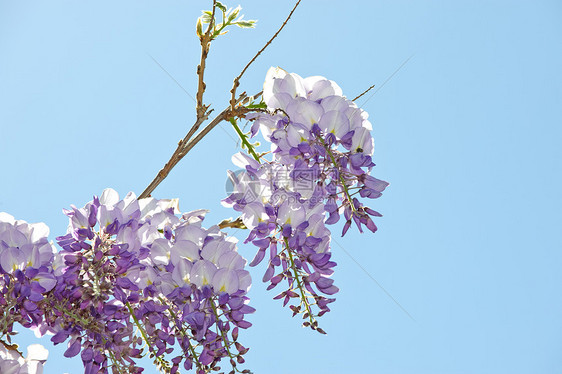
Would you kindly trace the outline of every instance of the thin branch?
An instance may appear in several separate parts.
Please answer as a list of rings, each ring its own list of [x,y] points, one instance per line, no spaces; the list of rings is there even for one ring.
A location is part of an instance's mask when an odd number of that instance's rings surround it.
[[[412,54],[382,83],[365,101],[361,106],[360,108],[364,106],[375,94],[379,91],[397,74],[409,61],[415,54]]]
[[[169,160],[156,176],[146,189],[139,195],[139,199],[149,197],[156,187],[166,178],[169,173],[173,168],[182,158],[181,154],[189,140],[195,131],[200,125],[208,116],[203,118],[197,119],[195,123],[184,138],[178,142],[178,146]]]
[[[249,67],[257,58],[272,42],[278,35],[286,25],[302,0],[298,0],[297,2],[281,26],[273,36],[255,56],[251,60],[243,69],[239,75],[235,78],[233,82],[233,86],[231,90],[231,98],[230,102],[231,108],[233,111],[236,104],[236,89],[238,88],[240,79]]]
[[[200,36],[201,52],[200,63],[197,67],[198,83],[198,87],[196,97],[196,109],[197,119],[202,118],[207,112],[208,106],[205,106],[203,102],[203,96],[207,85],[204,82],[204,73],[206,66],[206,61],[210,48],[215,22],[216,0],[213,0],[213,6],[211,19],[204,34]],[[192,129],[191,134],[195,132],[200,124],[196,122],[196,123]]]
[[[192,134],[194,129],[198,128],[203,121],[198,119],[184,139],[180,140],[176,149],[170,159],[158,173],[146,189],[139,195],[139,199],[149,197],[156,187],[167,177],[169,173],[197,142],[199,142],[202,137],[200,132],[193,140],[199,139],[195,143],[188,141]],[[221,121],[225,119],[225,112],[231,111],[229,106],[225,111],[221,112],[211,123],[215,126]],[[209,133],[210,129],[204,133]]]
[[[198,88],[196,96],[196,121],[183,139],[178,142],[178,146],[169,160],[165,165],[158,173],[146,189],[139,195],[139,199],[149,197],[156,187],[167,177],[169,173],[186,154],[206,135],[217,125],[224,120],[228,120],[235,117],[243,117],[245,113],[250,112],[254,110],[242,106],[236,107],[240,102],[245,102],[250,99],[245,93],[241,94],[238,99],[235,99],[235,92],[232,93],[232,98],[229,106],[217,116],[202,130],[192,139],[195,134],[203,122],[207,120],[212,111],[209,107],[203,103],[203,97],[206,87],[204,80],[204,73],[206,65],[206,61],[213,38],[215,26],[215,17],[217,1],[213,0],[213,7],[210,21],[204,34],[198,27],[198,33],[201,44],[201,54],[200,63],[197,67],[198,83]],[[237,83],[248,67],[279,33],[289,19],[301,0],[299,0],[282,26],[274,36],[258,54],[249,63],[235,80]],[[255,97],[259,96],[261,92],[254,96]]]
[[[182,146],[186,146],[184,145],[190,140],[193,135],[199,128],[201,124],[207,120],[209,116],[213,111],[213,109],[207,111],[201,116],[198,115],[196,121],[184,138],[182,141]]]
[[[362,93],[356,97],[351,101],[355,102],[356,101],[371,90],[372,89],[376,86],[374,85],[371,86]]]
[[[198,142],[223,120],[227,120],[232,117],[236,115],[235,112],[231,112],[230,106],[226,108],[217,116],[204,128],[186,145],[183,151],[180,155],[180,157],[184,157]]]
[[[204,73],[206,65],[206,61],[209,51],[215,23],[216,0],[213,0],[213,6],[211,18],[205,33],[199,35],[201,46],[201,54],[200,63],[197,67],[198,83],[198,87],[196,97],[196,121],[183,139],[178,142],[178,146],[170,159],[158,173],[149,186],[143,192],[138,199],[147,198],[154,190],[167,176],[176,164],[184,157],[187,152],[185,150],[188,145],[191,138],[199,128],[201,124],[207,120],[212,111],[209,107],[203,104],[203,97],[206,87],[204,80]]]
[[[185,146],[185,154],[182,154],[182,158],[188,152],[206,135],[223,120],[227,121],[231,118],[236,118],[234,117],[242,118],[247,113],[256,111],[256,109],[252,109],[241,106],[235,107],[234,111],[230,106],[226,108],[216,117],[202,130]],[[235,102],[235,106],[241,103],[243,104],[261,95],[263,93],[260,91],[259,93],[249,98],[244,91]]]
[[[199,127],[208,117],[211,111],[207,112],[203,118],[198,118],[193,126],[185,137],[179,142],[177,147],[170,159],[158,173],[146,189],[140,194],[138,198],[141,199],[149,197],[156,187],[167,177],[169,173],[186,154],[206,135],[223,120],[227,120],[233,117],[239,117],[254,110],[241,106],[237,107],[233,112],[229,105],[192,139],[191,138],[194,132],[193,129]],[[236,105],[239,103],[248,101],[250,99],[244,92],[236,101]],[[260,96],[261,92],[253,96],[254,97]]]

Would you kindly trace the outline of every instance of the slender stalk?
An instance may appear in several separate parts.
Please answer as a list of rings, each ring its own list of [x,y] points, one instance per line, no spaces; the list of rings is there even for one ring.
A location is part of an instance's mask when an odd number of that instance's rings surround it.
[[[371,90],[372,89],[376,86],[374,85],[372,85],[363,92],[359,95],[353,99],[351,100],[354,102],[356,101]]]
[[[8,339],[9,337],[8,331],[8,327],[10,323],[10,317],[9,313],[12,308],[17,304],[17,300],[13,300],[13,298],[9,297],[8,298],[7,302],[8,304],[3,307],[2,314],[2,325],[0,331],[0,341],[3,341],[4,337],[8,335]],[[11,278],[11,284],[13,284],[13,280]]]
[[[281,26],[273,36],[256,54],[247,64],[243,69],[239,75],[235,78],[233,82],[233,86],[231,90],[231,99],[230,101],[231,109],[234,110],[236,103],[235,96],[236,98],[236,89],[238,88],[240,79],[249,67],[257,58],[272,42],[279,34],[288,22],[301,1],[302,0],[298,0],[297,2]]]
[[[344,192],[351,206],[352,211],[356,213],[356,210],[353,204],[349,191],[342,174],[338,170],[338,174],[340,181],[341,181]],[[335,167],[337,167],[337,163],[333,154],[330,148],[326,146],[325,142],[322,138],[318,137],[318,138],[326,150],[329,155],[332,162]]]
[[[200,35],[201,51],[200,63],[197,67],[198,83],[198,87],[196,97],[196,119],[193,125],[190,129],[185,137],[179,142],[177,147],[171,158],[159,172],[150,184],[139,197],[139,199],[149,197],[155,188],[163,181],[174,166],[180,161],[183,156],[178,156],[183,152],[185,152],[185,148],[189,141],[199,128],[203,122],[207,120],[212,111],[203,102],[203,97],[206,87],[204,80],[204,73],[206,66],[206,61],[209,51],[214,29],[215,23],[216,0],[213,0],[212,16],[209,24],[204,34]]]
[[[207,85],[204,82],[204,73],[206,66],[206,61],[209,51],[212,38],[211,32],[214,32],[216,5],[216,0],[213,1],[212,15],[207,28],[204,34],[200,36],[201,52],[200,62],[197,67],[198,83],[198,88],[196,96],[196,102],[197,119],[202,118],[207,111],[207,107],[203,103],[203,96]],[[197,130],[192,128],[193,133]]]
[[[157,356],[142,325],[136,316],[129,302],[126,302],[125,306],[126,305],[133,320],[135,324],[140,332],[142,337],[146,344],[148,349],[154,356],[154,360],[157,365],[161,368],[165,368],[169,365],[164,358]]]
[[[237,133],[242,143],[248,150],[252,156],[256,161],[260,162],[260,158],[256,153],[254,147],[249,142],[246,135],[242,132],[234,118],[231,118],[229,122],[230,122]]]
[[[217,331],[218,331],[221,338],[223,340],[224,346],[227,352],[230,359],[234,360],[236,356],[234,356],[231,352],[229,348],[229,343],[231,344],[229,341],[227,336],[225,336],[224,331],[223,331],[218,327],[218,323],[216,323]],[[218,322],[219,316],[216,307],[216,305],[211,300],[211,306],[214,314]],[[236,372],[240,372],[236,367],[235,365],[233,368]]]
[[[230,107],[226,108],[218,115],[190,141],[187,136],[179,142],[177,147],[171,157],[162,169],[158,173],[146,189],[140,194],[138,198],[141,199],[149,197],[156,187],[166,178],[169,173],[190,150],[198,143],[215,127],[222,121],[230,118],[243,116],[247,113],[255,111],[242,106],[237,106],[233,112]],[[244,102],[249,98],[244,92],[236,101],[237,104]],[[261,95],[261,92],[253,96],[254,97]]]
[[[197,356],[197,353],[192,345],[189,341],[191,338],[187,332],[186,332],[174,311],[172,307],[168,305],[168,310],[175,322],[175,327],[181,331],[184,337],[184,338],[188,339],[188,345],[191,355],[194,359],[196,365],[199,370],[203,370]],[[157,298],[162,302],[163,306],[169,304],[161,297]],[[185,350],[183,352],[189,356]],[[182,349],[183,350],[183,346]]]
[[[315,321],[306,296],[304,288],[301,283],[301,280],[295,265],[292,253],[289,248],[288,241],[287,239],[284,240],[289,257],[291,268],[294,274],[295,280],[296,278],[298,288],[301,294],[302,301],[305,305],[311,326],[314,326]]]
[[[88,320],[84,319],[79,315],[73,313],[71,308],[65,308],[60,306],[54,303],[53,307],[64,315],[65,315],[71,318],[73,322],[74,325],[74,321],[78,321],[81,325],[85,327],[87,326],[89,331],[92,331],[97,333],[101,333],[101,330],[98,328],[94,328],[94,326],[92,326],[92,320]]]
[[[107,350],[110,356],[110,359],[113,363],[113,368],[117,370],[119,374],[126,374],[124,373],[123,373],[117,360],[112,350]],[[106,342],[106,339],[104,338],[102,338],[102,339],[105,345]]]

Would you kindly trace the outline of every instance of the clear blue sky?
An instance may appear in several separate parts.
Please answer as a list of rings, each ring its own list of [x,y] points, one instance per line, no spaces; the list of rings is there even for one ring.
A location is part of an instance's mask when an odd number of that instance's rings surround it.
[[[374,208],[383,213],[376,235],[351,233],[332,248],[338,265],[335,281],[341,290],[331,313],[320,321],[329,335],[321,336],[306,329],[264,291],[259,268],[250,295],[257,312],[251,319],[255,326],[241,337],[250,347],[246,367],[263,374],[300,373],[562,373],[561,224],[562,142],[562,3],[558,1],[339,1],[304,0],[287,29],[245,75],[240,89],[259,92],[268,66],[277,65],[302,76],[322,75],[339,83],[346,95],[352,98],[374,83],[380,89],[368,102],[358,101],[369,114],[374,127],[376,176],[392,183]],[[84,203],[107,187],[140,193],[171,154],[194,120],[194,101],[151,59],[151,55],[194,97],[196,89],[195,69],[200,53],[194,30],[195,20],[210,1],[28,2],[0,1],[0,210],[31,222],[44,221],[51,227],[52,237],[64,232],[67,222],[60,209]],[[224,196],[225,172],[236,149],[235,134],[225,125],[214,130],[172,173],[153,195],[160,198],[179,197],[181,209],[212,208],[208,225],[235,214],[218,203]],[[281,23],[293,4],[285,1],[240,0],[247,18],[260,20],[256,30],[236,29],[213,44],[208,62],[206,101],[219,110],[226,104],[232,79]],[[45,374],[82,373],[81,361],[61,359],[63,350],[52,348]],[[414,322],[347,254],[345,250],[415,318]],[[381,88],[386,79],[411,55],[410,61]],[[251,258],[255,248],[241,245],[240,253]],[[25,333],[19,343],[34,342]]]

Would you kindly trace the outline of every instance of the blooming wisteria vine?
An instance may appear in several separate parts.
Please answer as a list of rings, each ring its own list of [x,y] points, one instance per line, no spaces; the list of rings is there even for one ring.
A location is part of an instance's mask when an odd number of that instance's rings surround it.
[[[243,74],[263,49],[248,64],[234,82],[229,106],[199,131],[213,110],[203,103],[205,65],[210,43],[230,26],[253,27],[256,21],[244,21],[239,8],[230,9],[214,0],[212,10],[203,12],[197,23],[196,32],[202,45],[201,61],[198,67],[197,119],[168,162],[139,197],[131,192],[121,199],[115,190],[107,189],[80,208],[73,206],[64,211],[69,221],[67,232],[50,242],[48,227],[43,223],[31,224],[0,212],[0,373],[40,373],[48,354],[41,346],[31,345],[26,359],[13,342],[15,324],[34,330],[38,336],[49,334],[53,344],[66,344],[65,357],[80,356],[86,373],[142,373],[139,359],[148,355],[160,372],[173,374],[181,369],[194,370],[199,374],[219,371],[226,360],[231,372],[250,373],[248,369],[239,369],[248,350],[239,340],[240,331],[252,327],[246,316],[255,311],[249,304],[248,292],[252,283],[246,260],[237,252],[237,240],[221,231],[229,226],[249,230],[245,242],[258,247],[250,266],[257,266],[267,258],[263,278],[269,291],[283,284],[283,290],[274,297],[304,319],[303,325],[325,334],[316,319],[328,312],[338,290],[332,278],[336,265],[331,256],[331,232],[328,226],[336,224],[343,214],[342,237],[354,223],[361,233],[364,227],[373,232],[378,229],[371,217],[381,217],[377,211],[365,205],[367,200],[379,198],[389,183],[372,176],[374,146],[367,114],[352,101],[346,98],[336,83],[319,76],[304,78],[276,67],[269,70],[261,93],[252,97],[243,93],[236,98],[236,89]],[[242,142],[243,151],[233,156],[233,161],[241,170],[229,173],[233,191],[222,202],[239,213],[240,217],[205,228],[203,222],[207,211],[180,212],[176,199],[156,199],[149,196],[170,171],[210,130],[223,120],[230,122]],[[263,151],[249,141],[260,133],[270,149]],[[244,133],[237,123],[240,119],[252,122],[250,133]],[[266,45],[270,44],[299,4],[299,0],[280,29]]]

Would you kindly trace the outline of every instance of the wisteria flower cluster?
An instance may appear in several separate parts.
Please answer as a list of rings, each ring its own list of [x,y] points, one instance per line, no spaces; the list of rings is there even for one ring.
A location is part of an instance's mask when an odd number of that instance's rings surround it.
[[[243,154],[235,154],[232,161],[244,171],[230,174],[234,192],[222,202],[240,212],[244,225],[251,230],[247,239],[260,248],[250,266],[260,263],[269,247],[270,259],[263,280],[270,283],[268,290],[286,279],[288,288],[274,298],[283,298],[285,306],[292,298],[299,301],[290,305],[294,313],[302,313],[307,325],[322,332],[317,326],[314,316],[320,316],[329,311],[328,304],[335,300],[318,294],[332,295],[338,291],[331,278],[335,264],[330,258],[330,231],[326,226],[338,222],[342,213],[345,218],[342,235],[346,233],[354,221],[360,232],[364,226],[374,233],[377,228],[370,216],[381,216],[378,212],[364,205],[358,198],[379,198],[389,183],[369,175],[374,165],[371,158],[374,148],[370,132],[372,127],[365,112],[343,96],[341,88],[334,82],[319,76],[304,78],[277,68],[271,68],[266,77],[263,94],[266,110],[246,116],[253,121],[251,136],[255,136],[260,129],[265,140],[270,142],[272,157],[268,160],[252,151],[253,158]],[[318,308],[317,315],[310,309],[314,306]],[[277,268],[282,269],[275,275]]]
[[[268,109],[276,114],[270,115],[261,114],[255,119],[252,129],[254,134],[260,129],[264,137],[272,143],[273,161],[287,166],[291,171],[291,178],[296,182],[307,182],[312,196],[297,190],[306,199],[326,200],[325,209],[329,214],[327,224],[337,223],[343,211],[346,220],[342,234],[346,233],[353,221],[362,233],[362,224],[373,232],[377,229],[370,216],[381,216],[377,212],[365,207],[355,196],[374,199],[381,196],[388,183],[369,175],[374,165],[371,157],[375,148],[371,134],[372,126],[368,119],[368,114],[343,95],[340,87],[334,82],[318,76],[303,78],[293,73],[289,74],[278,68],[271,68],[266,76],[263,97]]]
[[[86,373],[139,373],[144,370],[135,363],[147,351],[162,372],[176,373],[180,366],[202,373],[218,370],[221,359],[227,358],[233,367],[244,362],[243,355],[249,350],[238,342],[239,329],[252,326],[244,317],[254,311],[246,294],[251,284],[250,274],[244,269],[246,262],[237,252],[235,239],[228,237],[215,226],[205,230],[202,224],[206,211],[200,210],[178,216],[177,200],[138,199],[130,192],[122,201],[114,190],[108,189],[83,207],[64,211],[70,219],[67,234],[56,239],[62,250],[54,255],[50,244],[46,241],[44,225],[28,225],[3,214],[1,222],[3,283],[2,302],[14,307],[4,309],[4,321],[16,321],[36,329],[39,335],[50,333],[55,344],[68,341],[68,348],[64,354],[68,358],[80,354]]]

